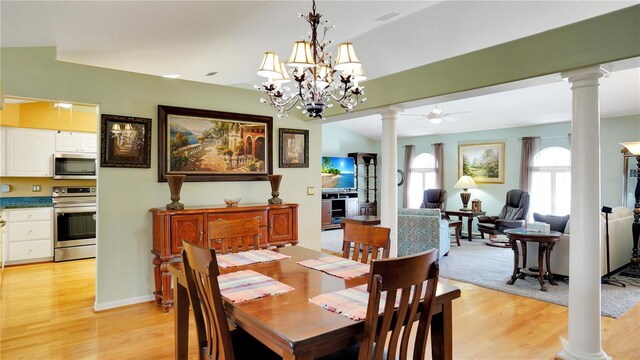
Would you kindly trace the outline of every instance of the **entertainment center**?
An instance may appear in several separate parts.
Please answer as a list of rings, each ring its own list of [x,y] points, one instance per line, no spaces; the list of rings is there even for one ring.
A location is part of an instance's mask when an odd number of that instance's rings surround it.
[[[329,229],[340,228],[342,219],[359,215],[358,214],[358,194],[354,191],[347,191],[343,192],[323,192],[322,197],[322,219],[321,228],[322,230]]]
[[[321,230],[340,228],[343,219],[361,215],[377,215],[377,153],[349,153],[347,157],[336,157],[322,156],[322,221]]]

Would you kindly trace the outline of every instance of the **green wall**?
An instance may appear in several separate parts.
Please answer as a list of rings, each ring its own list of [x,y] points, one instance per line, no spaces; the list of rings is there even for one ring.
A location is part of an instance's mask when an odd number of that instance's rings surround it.
[[[98,247],[96,305],[101,308],[146,300],[153,290],[152,243],[152,229],[150,208],[163,206],[170,202],[168,184],[157,182],[157,159],[158,137],[157,106],[161,104],[200,109],[206,109],[274,116],[275,111],[259,102],[259,93],[254,91],[112,70],[55,61],[55,48],[2,48],[2,84],[6,96],[12,96],[94,104],[100,105],[100,113],[152,118],[152,157],[150,169],[99,168],[98,181]],[[302,121],[292,114],[286,119],[274,118],[273,143],[274,173],[283,174],[280,195],[284,201],[299,203],[299,236],[301,245],[319,250],[320,209],[320,190],[313,196],[306,195],[306,186],[321,187],[319,172],[321,149],[321,126]],[[187,182],[182,187],[181,202],[187,205],[223,204],[223,197],[241,197],[244,203],[264,202],[271,197],[269,181],[246,181],[242,182]],[[306,169],[278,169],[278,130],[281,126],[310,130],[310,167]]]
[[[510,189],[519,188],[519,179],[521,148],[521,138],[528,136],[541,136],[540,149],[555,146],[570,148],[569,134],[570,130],[570,122],[520,127],[503,129],[460,133],[402,139],[398,141],[398,164],[404,164],[404,145],[416,145],[416,156],[422,152],[433,153],[430,144],[440,142],[444,144],[445,188],[448,192],[448,209],[456,209],[461,207],[460,190],[452,188],[458,179],[458,145],[491,142],[505,142],[505,184],[479,184],[478,188],[469,190],[472,194],[472,199],[481,199],[483,209],[489,214],[497,215],[504,204],[505,195]],[[601,201],[603,205],[615,207],[621,205],[622,183],[622,167],[623,161],[620,151],[622,147],[618,143],[640,138],[640,115],[601,119]],[[402,186],[399,190],[398,204],[402,204]]]

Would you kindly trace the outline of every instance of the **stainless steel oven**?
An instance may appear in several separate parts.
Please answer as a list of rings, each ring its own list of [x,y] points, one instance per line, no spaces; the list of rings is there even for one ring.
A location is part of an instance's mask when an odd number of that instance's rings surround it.
[[[53,159],[54,179],[96,179],[96,175],[97,159],[95,154],[69,153],[54,153]]]
[[[54,227],[54,262],[88,258],[94,258],[96,254],[96,187],[78,187],[66,186],[66,187],[53,187]]]

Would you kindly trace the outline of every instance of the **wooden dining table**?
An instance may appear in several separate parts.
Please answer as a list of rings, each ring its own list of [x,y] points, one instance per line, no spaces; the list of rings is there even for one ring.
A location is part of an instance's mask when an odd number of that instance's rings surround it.
[[[346,280],[296,264],[298,261],[317,258],[329,255],[299,246],[290,246],[273,250],[291,257],[283,260],[220,269],[221,274],[249,269],[256,271],[295,288],[290,292],[235,304],[223,298],[229,319],[285,359],[312,359],[328,354],[357,343],[363,331],[364,321],[355,321],[311,303],[309,299],[318,295],[337,291],[367,283],[368,275]],[[452,359],[452,301],[460,296],[460,289],[440,279],[438,284],[431,329],[432,359]],[[174,299],[175,343],[176,359],[188,359],[189,313],[189,301],[186,280],[181,263],[171,263],[168,269],[175,278]]]

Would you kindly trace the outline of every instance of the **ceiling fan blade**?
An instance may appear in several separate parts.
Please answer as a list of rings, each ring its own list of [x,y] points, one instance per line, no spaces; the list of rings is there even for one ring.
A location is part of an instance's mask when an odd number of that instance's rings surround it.
[[[452,122],[455,122],[459,120],[460,119],[453,117],[447,116],[446,115],[445,120]]]

